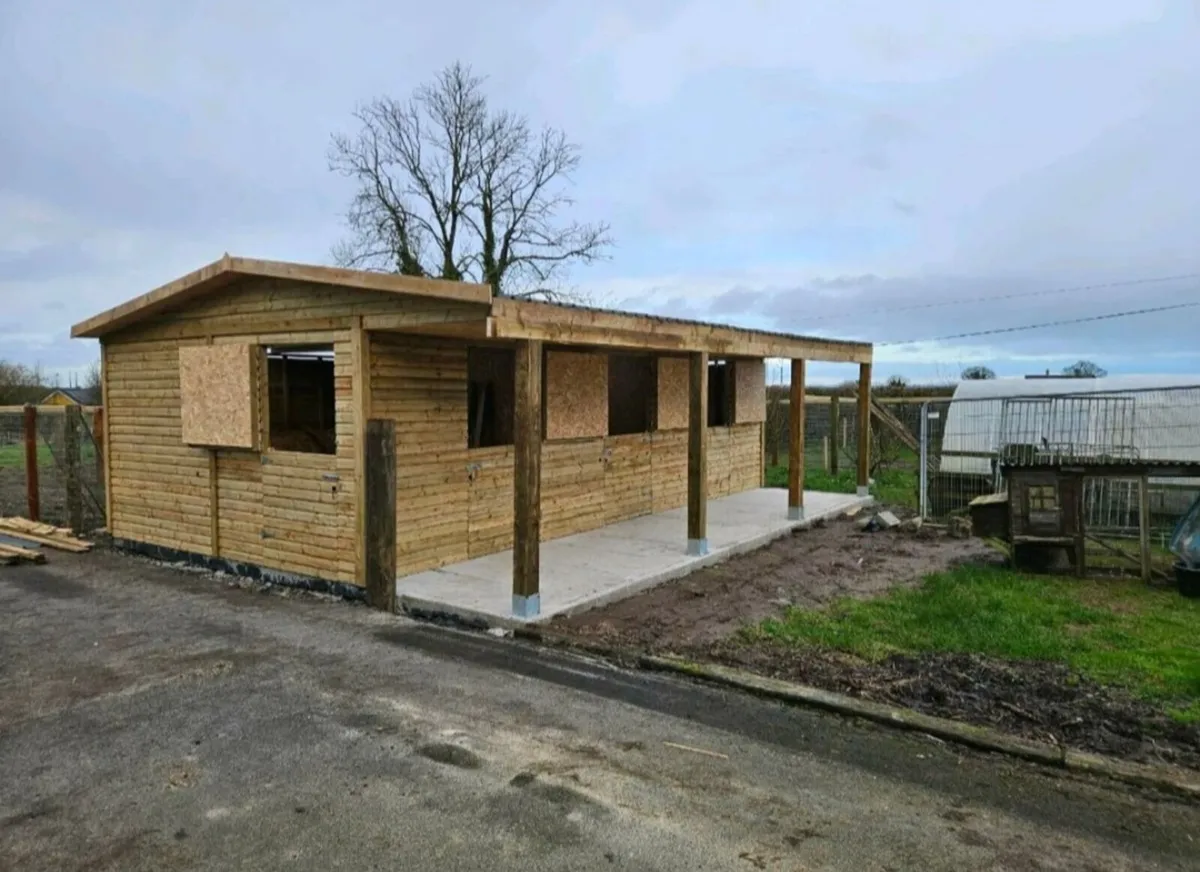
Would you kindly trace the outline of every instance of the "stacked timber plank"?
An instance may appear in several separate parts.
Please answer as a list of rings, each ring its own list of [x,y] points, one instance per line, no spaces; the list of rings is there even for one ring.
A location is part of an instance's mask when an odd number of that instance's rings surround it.
[[[75,537],[71,530],[18,517],[0,518],[0,534],[7,539],[54,548],[60,550],[76,553],[91,551],[92,543]],[[3,548],[20,551],[31,551],[35,549],[12,545],[2,545]],[[29,557],[22,557],[18,559],[36,559]]]
[[[15,544],[18,540],[13,539],[8,541],[0,541],[0,565],[12,565],[20,563],[42,563],[46,560],[44,554],[36,548],[29,548]]]

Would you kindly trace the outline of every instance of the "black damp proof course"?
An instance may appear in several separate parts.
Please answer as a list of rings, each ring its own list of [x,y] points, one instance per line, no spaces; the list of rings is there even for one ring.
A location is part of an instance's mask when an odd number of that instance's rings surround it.
[[[258,565],[120,538],[113,538],[112,543],[114,549],[140,555],[158,561],[185,565],[223,573],[264,583],[330,595],[351,601],[365,601],[366,589],[348,583],[297,574],[266,568]]]

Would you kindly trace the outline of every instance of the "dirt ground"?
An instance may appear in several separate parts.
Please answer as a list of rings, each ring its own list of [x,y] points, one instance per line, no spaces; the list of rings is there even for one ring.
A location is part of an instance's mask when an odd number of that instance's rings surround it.
[[[39,483],[39,497],[40,521],[64,526],[69,523],[66,500],[66,490],[61,477],[55,470],[42,467]],[[24,467],[0,467],[0,516],[28,516],[27,487]],[[98,512],[85,496],[84,507],[85,527],[104,523]]]
[[[617,646],[680,651],[724,639],[744,625],[781,614],[786,607],[815,608],[847,596],[869,598],[899,586],[916,585],[925,575],[966,562],[996,562],[998,555],[979,540],[950,538],[931,529],[863,533],[852,520],[838,519],[800,530],[761,549],[700,570],[676,582],[663,585],[642,594],[555,624],[559,629]]]
[[[966,562],[996,562],[999,556],[977,539],[954,539],[929,529],[863,533],[852,521],[841,519],[798,532],[758,551],[732,559],[613,605],[554,623],[553,630],[579,642],[618,650],[670,653],[698,661],[717,662],[761,674],[1000,729],[1030,738],[1149,763],[1166,763],[1200,769],[1200,724],[1180,725],[1155,707],[1118,689],[1102,687],[1060,663],[1007,661],[963,654],[894,655],[872,663],[836,651],[792,646],[768,639],[748,641],[736,634],[740,627],[782,613],[786,607],[819,608],[843,596],[872,597],[899,586],[915,585],[924,575]]]

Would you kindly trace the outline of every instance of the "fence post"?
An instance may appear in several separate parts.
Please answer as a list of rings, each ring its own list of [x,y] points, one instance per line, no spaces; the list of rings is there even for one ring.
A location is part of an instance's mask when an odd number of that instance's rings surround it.
[[[928,519],[928,463],[929,421],[929,402],[924,402],[920,408],[919,436],[920,442],[919,449],[919,512],[922,519]]]
[[[24,408],[24,438],[25,460],[27,492],[27,508],[29,520],[40,521],[39,478],[38,455],[38,434],[37,407],[27,404]]]
[[[104,421],[104,406],[95,409],[93,414],[92,433],[93,442],[95,447],[97,480],[102,484],[106,482],[105,432]]]
[[[839,455],[842,444],[840,424],[840,404],[838,394],[832,394],[829,411],[830,441],[829,461],[827,468],[830,473],[836,475],[839,467]]]
[[[1148,477],[1142,474],[1137,481],[1140,559],[1142,580],[1148,583],[1152,580],[1152,557],[1150,531],[1150,511],[1148,485]]]
[[[363,437],[365,441],[364,449],[365,473],[362,485],[365,490],[363,505],[365,515],[362,529],[363,533],[364,577],[368,602],[372,607],[390,612],[395,610],[397,531],[397,472],[395,422],[390,420],[372,419],[365,422]]]
[[[64,418],[64,471],[68,525],[77,535],[83,532],[83,485],[81,473],[80,431],[82,420],[81,410],[78,406],[73,405],[65,407]]]

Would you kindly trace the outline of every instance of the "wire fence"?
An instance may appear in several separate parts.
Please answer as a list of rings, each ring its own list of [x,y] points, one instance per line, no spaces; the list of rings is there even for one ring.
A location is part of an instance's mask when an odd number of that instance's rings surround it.
[[[32,407],[32,413],[21,407],[0,407],[0,516],[19,516],[73,529],[80,534],[106,526],[103,453],[103,414],[99,407],[63,406]]]
[[[917,413],[917,435],[925,461],[920,483],[920,509],[924,519],[943,522],[966,513],[969,503],[980,495],[1007,492],[1004,469],[1015,466],[1108,463],[1113,466],[1142,462],[1186,464],[1200,463],[1200,385],[1152,389],[1119,391],[1088,390],[1072,393],[948,400],[923,403]],[[1098,560],[1120,559],[1121,540],[1138,540],[1141,526],[1141,479],[1132,475],[1086,475],[1083,480],[1082,528],[1089,532],[1088,547]],[[1200,495],[1200,478],[1150,472],[1146,488],[1147,523],[1156,561],[1171,561],[1166,545],[1179,520]],[[1088,566],[1098,562],[1089,554]]]

